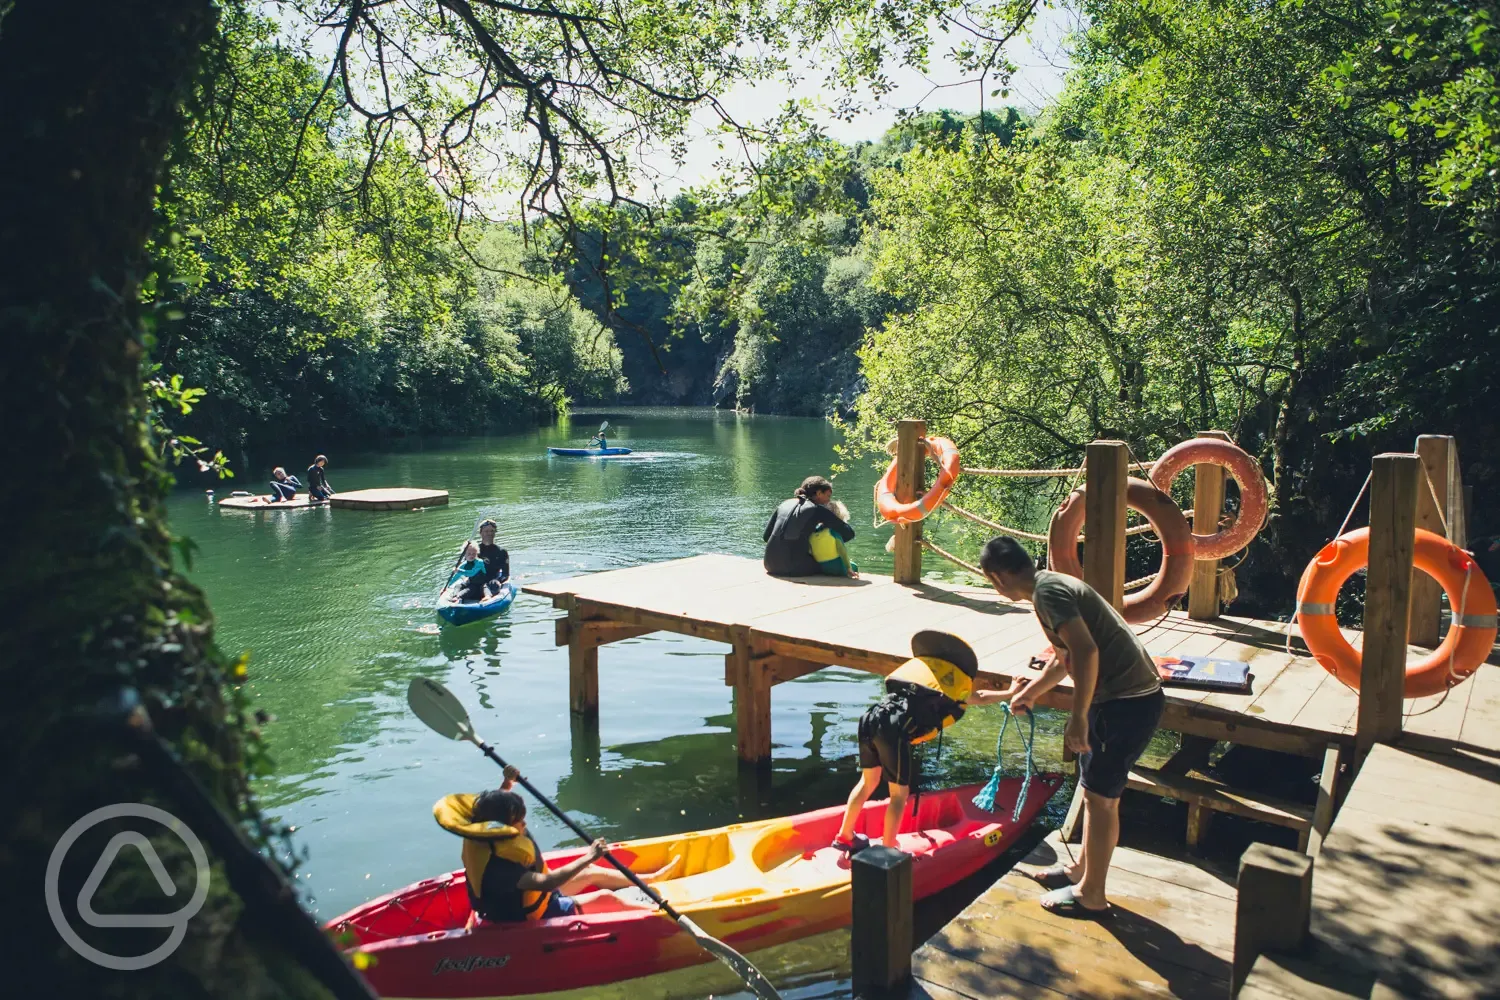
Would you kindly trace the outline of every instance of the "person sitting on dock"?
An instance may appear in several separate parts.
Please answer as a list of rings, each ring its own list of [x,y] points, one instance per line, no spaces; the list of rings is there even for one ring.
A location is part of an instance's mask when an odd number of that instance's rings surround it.
[[[1017,678],[1007,694],[1013,711],[1032,708],[1039,698],[1068,676],[1073,684],[1072,708],[1065,732],[1066,748],[1079,754],[1085,836],[1078,861],[1032,874],[1046,886],[1064,882],[1042,897],[1041,906],[1062,916],[1099,917],[1111,913],[1105,890],[1109,866],[1119,835],[1119,802],[1132,767],[1150,742],[1166,704],[1152,656],[1117,610],[1091,587],[1075,577],[1036,568],[1029,553],[1013,538],[995,537],[984,546],[979,565],[1000,595],[1012,601],[1030,601],[1044,634],[1056,651],[1037,678]]]
[[[923,630],[911,639],[913,658],[885,678],[886,694],[862,716],[858,728],[860,779],[848,797],[846,813],[832,846],[854,854],[868,844],[867,838],[854,832],[864,806],[884,776],[890,790],[884,820],[882,841],[886,847],[897,848],[897,833],[915,775],[912,746],[933,738],[962,718],[967,704],[1003,700],[1005,694],[991,690],[977,690],[974,682],[979,668],[975,652],[963,639],[949,633]]]
[[[447,795],[433,806],[434,816],[440,827],[463,838],[462,859],[473,916],[492,922],[522,921],[629,909],[655,909],[654,901],[617,894],[613,890],[631,888],[631,883],[616,869],[593,865],[608,849],[602,838],[593,842],[579,858],[555,870],[548,869],[539,846],[527,829],[525,801],[511,788],[520,775],[514,765],[506,766],[501,787],[476,794],[459,793]],[[638,875],[647,884],[669,878],[682,859],[676,858],[656,871]]]
[[[832,501],[832,484],[822,476],[808,476],[793,496],[779,505],[764,528],[763,539],[766,544],[763,560],[767,574],[780,577],[817,576],[826,572],[811,551],[812,534],[822,526],[843,542],[851,541],[855,536],[854,529],[828,506]],[[840,570],[837,575],[846,575],[846,571]]]
[[[288,475],[283,467],[274,467],[273,472],[273,478],[270,485],[272,491],[268,501],[272,503],[295,500],[296,492],[303,485],[296,477]]]
[[[315,457],[313,464],[307,469],[307,488],[310,499],[316,502],[326,501],[334,492],[327,480],[325,470],[328,460],[325,455],[320,454]]]
[[[501,584],[508,580],[510,573],[508,552],[496,543],[497,523],[491,519],[486,519],[478,525],[480,540],[478,555],[485,565],[484,583],[492,595],[499,592]]]

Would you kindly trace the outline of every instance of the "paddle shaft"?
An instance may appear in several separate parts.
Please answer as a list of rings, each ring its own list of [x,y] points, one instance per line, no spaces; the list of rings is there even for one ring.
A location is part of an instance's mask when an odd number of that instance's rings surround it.
[[[674,921],[680,922],[683,918],[663,897],[618,860],[611,852],[606,851],[603,857],[636,887],[644,892]],[[592,844],[594,838],[577,824],[547,797],[539,791],[524,777],[518,776],[517,780],[529,793],[544,805],[577,835],[588,844]],[[474,742],[482,752],[503,769],[508,765],[489,744],[475,737]]]

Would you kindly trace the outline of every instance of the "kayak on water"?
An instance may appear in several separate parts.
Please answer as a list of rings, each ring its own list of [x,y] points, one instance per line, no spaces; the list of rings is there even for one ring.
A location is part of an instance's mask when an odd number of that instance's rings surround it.
[[[549,447],[548,452],[553,455],[568,457],[605,457],[631,454],[633,449],[621,447],[593,448],[573,448]]]
[[[409,998],[513,997],[585,989],[711,961],[713,957],[658,910],[628,909],[504,923],[481,921],[469,929],[471,910],[463,869],[417,883],[366,903],[326,924],[338,939],[372,959],[362,973],[378,996]],[[677,874],[652,886],[707,933],[744,953],[836,929],[851,923],[850,864],[847,853],[831,846],[846,807],[838,805],[789,817],[737,824],[719,829],[624,842],[610,849],[621,862],[638,871],[651,871],[680,858]],[[1037,774],[1017,822],[1011,819],[1022,780],[1002,780],[991,813],[972,805],[980,784],[922,793],[916,808],[904,816],[897,844],[913,858],[913,899],[925,898],[965,878],[999,856],[1025,832],[1063,782],[1060,774]],[[858,831],[879,841],[887,802],[870,801],[859,816]],[[581,856],[582,847],[547,852],[548,867],[554,869]]]
[[[437,614],[445,623],[453,625],[463,625],[496,615],[510,606],[516,595],[516,587],[507,579],[501,585],[498,593],[479,602],[465,602],[453,600],[451,592],[446,592],[438,598]]]

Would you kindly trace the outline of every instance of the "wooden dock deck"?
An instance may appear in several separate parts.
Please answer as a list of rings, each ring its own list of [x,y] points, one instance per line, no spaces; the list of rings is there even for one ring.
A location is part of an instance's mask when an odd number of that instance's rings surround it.
[[[446,505],[449,501],[448,491],[422,488],[397,487],[366,489],[334,494],[329,500],[330,506],[337,508],[371,510],[398,510]]]
[[[913,955],[913,978],[908,1000],[999,1000],[1003,998],[1082,998],[1102,1000],[1151,996],[1222,1000],[1229,994],[1236,899],[1234,884],[1205,866],[1122,847],[1114,855],[1108,886],[1116,914],[1107,923],[1051,915],[1036,902],[1046,890],[1023,872],[1069,860],[1074,850],[1055,831],[1018,865],[928,941]]]
[[[1025,672],[1028,659],[1047,645],[1029,605],[1007,603],[989,588],[928,581],[913,585],[895,584],[890,577],[781,579],[768,576],[758,560],[722,555],[700,556],[524,586],[524,592],[548,597],[568,615],[558,623],[557,644],[568,646],[573,710],[588,717],[598,712],[598,646],[658,630],[693,635],[729,644],[724,682],[736,688],[741,758],[752,762],[770,755],[769,706],[772,686],[832,664],[886,674],[908,659],[910,635],[923,628],[943,629],[959,635],[976,648],[983,672],[1002,678]],[[1170,687],[1162,727],[1189,735],[1320,757],[1330,743],[1353,746],[1357,696],[1310,658],[1298,638],[1289,655],[1282,623],[1230,616],[1200,622],[1175,611],[1157,625],[1139,629],[1152,653],[1212,656],[1251,663],[1252,689],[1245,695]],[[1500,750],[1500,670],[1487,666],[1446,696],[1408,701],[1407,733],[1432,739],[1434,745]],[[1066,709],[1072,693],[1065,681],[1046,703]]]

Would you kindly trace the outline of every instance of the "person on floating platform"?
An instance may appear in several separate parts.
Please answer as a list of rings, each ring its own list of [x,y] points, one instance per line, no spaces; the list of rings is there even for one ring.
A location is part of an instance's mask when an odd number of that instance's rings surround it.
[[[773,576],[814,576],[829,572],[839,575],[849,575],[848,567],[826,570],[813,553],[811,545],[814,532],[821,527],[830,532],[832,538],[846,543],[855,537],[854,529],[828,506],[832,501],[832,483],[820,476],[808,476],[793,496],[779,505],[764,528],[763,539],[766,544],[763,560],[766,571]],[[847,565],[847,553],[842,561]]]
[[[476,794],[457,793],[446,796],[433,806],[434,817],[442,828],[463,838],[461,854],[473,916],[489,921],[500,922],[544,919],[575,914],[656,908],[647,898],[616,895],[614,890],[632,888],[628,879],[617,870],[592,864],[606,853],[607,844],[602,838],[593,842],[580,858],[555,870],[548,870],[540,848],[527,829],[525,801],[511,788],[520,775],[515,765],[506,766],[501,787]],[[648,884],[669,878],[682,859],[676,858],[657,871],[638,874]]]
[[[1157,729],[1166,702],[1152,656],[1115,608],[1081,579],[1036,568],[1030,555],[1012,537],[990,539],[981,553],[980,567],[999,594],[1012,601],[1030,601],[1044,633],[1056,652],[1033,680],[1018,678],[1007,693],[1012,710],[1028,709],[1065,677],[1071,677],[1074,698],[1064,737],[1067,748],[1078,754],[1084,799],[1084,840],[1077,862],[1032,873],[1033,878],[1053,889],[1039,901],[1046,910],[1063,916],[1102,917],[1112,913],[1105,891],[1110,861],[1119,836],[1119,802],[1131,770]]]
[[[903,811],[916,776],[912,746],[932,739],[961,719],[968,704],[1003,700],[1002,692],[976,689],[977,658],[971,647],[956,635],[926,629],[913,636],[911,643],[913,658],[885,678],[886,694],[862,716],[858,727],[860,779],[848,797],[846,813],[833,845],[852,854],[868,846],[868,838],[855,833],[858,816],[884,776],[889,788],[889,801],[885,813],[882,839],[885,846],[895,848]]]
[[[471,540],[466,542],[459,559],[444,590],[456,590],[458,600],[464,603],[476,603],[485,600],[490,592],[486,584],[487,564],[480,556],[479,547]]]
[[[498,594],[501,584],[509,578],[510,572],[508,552],[496,543],[497,524],[494,520],[486,519],[479,524],[480,543],[478,547],[478,555],[485,565],[484,583],[490,594]]]
[[[273,471],[273,478],[270,483],[271,494],[268,502],[274,503],[295,500],[296,490],[303,486],[295,476],[288,475],[283,467],[275,467]]]
[[[307,469],[307,489],[310,499],[320,502],[325,501],[334,493],[327,480],[325,470],[328,460],[326,456],[320,454],[315,457],[313,464]]]

